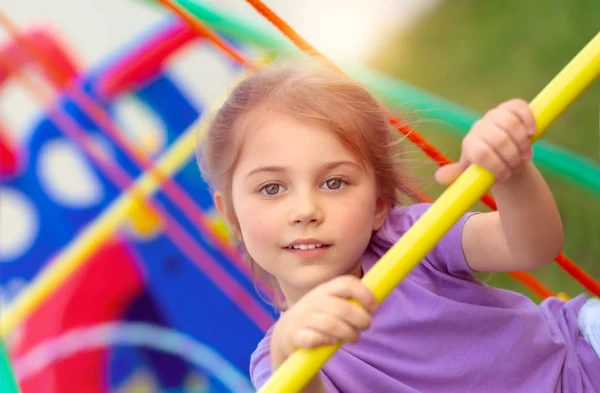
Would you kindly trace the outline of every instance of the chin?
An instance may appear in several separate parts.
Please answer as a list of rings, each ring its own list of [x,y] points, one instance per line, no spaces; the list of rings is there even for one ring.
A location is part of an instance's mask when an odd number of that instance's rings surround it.
[[[317,286],[334,278],[339,275],[336,271],[329,269],[324,268],[324,266],[319,266],[314,265],[310,266],[305,266],[297,271],[292,279],[295,287],[302,288],[305,290],[310,290]]]

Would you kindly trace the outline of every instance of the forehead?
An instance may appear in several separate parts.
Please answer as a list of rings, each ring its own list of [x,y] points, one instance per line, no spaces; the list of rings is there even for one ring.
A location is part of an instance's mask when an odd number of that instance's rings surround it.
[[[325,162],[340,160],[347,160],[361,165],[358,159],[339,138],[333,131],[322,125],[311,122],[299,120],[291,116],[278,112],[270,112],[263,109],[249,114],[238,131],[242,133],[241,149],[237,167],[246,169],[250,166],[267,166],[274,165],[290,167],[308,167],[317,166]]]

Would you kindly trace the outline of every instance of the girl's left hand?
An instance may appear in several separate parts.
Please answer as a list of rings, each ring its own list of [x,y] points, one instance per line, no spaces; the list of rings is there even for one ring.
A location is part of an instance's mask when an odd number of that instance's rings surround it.
[[[472,163],[489,170],[499,182],[505,181],[515,174],[519,172],[532,157],[532,145],[530,138],[536,133],[536,125],[535,118],[527,102],[520,99],[514,99],[503,103],[488,112],[479,120],[473,126],[463,140],[460,161],[439,168],[435,175],[436,179],[439,183],[447,185],[452,183]]]

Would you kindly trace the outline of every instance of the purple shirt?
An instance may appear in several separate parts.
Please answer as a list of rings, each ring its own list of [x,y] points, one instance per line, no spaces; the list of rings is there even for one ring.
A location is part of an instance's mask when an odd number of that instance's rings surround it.
[[[600,392],[600,359],[578,331],[577,314],[587,297],[581,296],[566,302],[556,298],[547,299],[539,306],[523,295],[502,289],[490,287],[474,278],[465,260],[461,245],[461,231],[469,214],[463,217],[428,255],[402,282],[383,303],[374,315],[371,327],[361,335],[361,341],[355,344],[345,344],[323,367],[321,375],[330,392],[371,392],[428,393],[452,392],[505,393]],[[393,210],[383,228],[374,234],[363,258],[364,271],[368,270],[428,208],[428,203]],[[268,348],[272,327],[253,353],[250,364],[250,373],[255,388],[260,388],[272,374]]]

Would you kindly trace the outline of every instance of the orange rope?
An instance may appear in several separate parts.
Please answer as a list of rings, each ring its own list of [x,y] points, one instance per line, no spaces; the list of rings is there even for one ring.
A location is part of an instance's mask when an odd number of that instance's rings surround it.
[[[596,281],[584,271],[581,267],[576,264],[565,255],[561,252],[556,258],[555,260],[558,265],[571,276],[576,278],[579,282],[591,292],[597,296],[600,296],[600,284]]]
[[[246,57],[243,53],[228,43],[212,30],[196,18],[187,10],[171,0],[156,0],[160,3],[182,18],[184,21],[198,33],[204,36],[235,61],[242,66],[252,72],[260,71],[263,68]],[[424,202],[431,202],[431,198],[424,194],[419,190],[409,184],[408,186],[409,191],[414,194],[414,196]]]
[[[170,0],[157,0],[170,9],[198,32],[204,35],[208,38],[233,59],[239,63],[254,71],[260,70],[260,67],[253,63],[240,52],[228,44],[201,22],[182,7],[174,3]],[[534,293],[543,298],[554,295],[553,293],[534,277],[531,274],[521,273],[510,274],[516,279],[531,289]],[[432,202],[430,198],[419,190],[414,188],[410,190],[422,201],[427,202]],[[336,65],[323,56],[322,58],[326,61],[328,66],[341,72]],[[392,119],[396,124],[408,127],[399,119]],[[495,207],[495,203],[488,194],[484,197],[492,200],[487,202]],[[311,48],[310,45],[300,38],[306,47]],[[403,131],[403,134],[410,135],[414,133],[408,131]],[[315,49],[309,49],[308,50],[319,54]]]
[[[227,45],[222,45],[223,41],[219,36],[215,34],[199,20],[182,7],[169,0],[157,0],[178,15],[187,23],[198,32],[204,35],[210,40],[215,43],[217,47],[223,49],[229,56],[240,64],[250,68],[255,71],[261,68],[253,63],[240,52],[234,48]],[[511,274],[514,278],[522,283],[543,299],[554,294],[532,275],[528,274]],[[431,198],[419,190],[413,187],[409,184],[410,191],[420,200],[424,202],[432,202]],[[321,58],[326,60],[328,66],[341,72],[337,66],[324,57]],[[396,124],[406,126],[400,119],[392,119]],[[304,44],[304,47],[311,48],[305,41],[300,38]],[[495,206],[493,199],[489,203]],[[490,195],[485,196],[491,199]],[[413,134],[408,131],[408,135]]]
[[[329,64],[334,64],[309,44],[301,37],[284,21],[263,3],[259,0],[245,0],[292,41],[298,47],[303,50],[320,57]],[[434,160],[438,165],[442,166],[452,162],[447,158],[436,148],[423,137],[401,120],[393,116],[390,121],[396,128],[405,135],[418,147]],[[600,296],[600,285],[565,255],[561,252],[556,260],[560,267],[580,283],[588,290],[598,296]],[[498,210],[495,201],[491,195],[487,194],[481,199],[485,204],[493,210]]]
[[[542,299],[548,298],[556,295],[546,287],[532,274],[528,272],[511,272],[508,274],[521,283]]]
[[[341,73],[346,74],[336,64],[311,45],[305,40],[293,29],[267,6],[259,0],[246,0],[251,6],[276,27],[301,50],[309,54],[317,56],[327,66]],[[453,162],[443,154],[443,153],[430,143],[414,129],[392,113],[388,111],[389,120],[391,125],[404,135],[417,146],[440,166],[446,165]],[[486,193],[482,198],[482,201],[495,210],[496,206],[492,196]]]
[[[255,64],[247,60],[241,51],[238,50],[223,39],[212,30],[203,24],[198,22],[194,15],[175,2],[168,0],[156,0],[170,10],[181,17],[184,21],[198,33],[208,38],[215,45],[241,65],[252,71],[258,71],[259,67]]]

